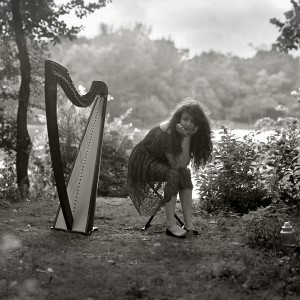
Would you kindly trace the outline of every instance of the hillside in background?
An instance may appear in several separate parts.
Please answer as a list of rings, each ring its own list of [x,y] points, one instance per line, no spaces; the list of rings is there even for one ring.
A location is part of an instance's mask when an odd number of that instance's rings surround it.
[[[132,109],[127,120],[139,128],[147,128],[167,117],[170,111],[178,102],[187,97],[192,97],[203,103],[210,113],[212,119],[216,121],[233,122],[248,125],[263,117],[269,117],[275,119],[282,116],[286,116],[286,111],[277,108],[283,106],[289,107],[295,116],[299,116],[300,111],[294,108],[295,102],[290,92],[300,87],[300,66],[299,57],[294,57],[290,55],[281,55],[274,51],[268,50],[258,50],[254,57],[246,59],[226,54],[214,52],[203,53],[188,59],[188,49],[179,49],[175,47],[174,42],[170,39],[153,40],[149,38],[150,30],[138,23],[134,28],[123,28],[114,30],[105,25],[102,26],[102,33],[92,39],[80,38],[74,42],[64,41],[50,49],[50,58],[66,67],[69,71],[76,87],[81,90],[88,90],[93,80],[105,81],[108,85],[110,94],[113,100],[109,102],[107,110],[111,117],[117,117],[125,113],[128,109]],[[41,84],[41,93],[36,96],[32,96],[31,103],[42,109],[44,104],[43,88]]]

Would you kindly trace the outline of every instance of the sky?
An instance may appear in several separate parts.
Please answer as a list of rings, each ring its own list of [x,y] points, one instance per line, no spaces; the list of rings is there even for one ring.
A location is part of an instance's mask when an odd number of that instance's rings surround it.
[[[290,0],[114,0],[108,5],[82,20],[76,20],[76,25],[81,24],[86,28],[80,35],[91,38],[99,33],[99,23],[106,23],[116,29],[122,26],[132,27],[137,22],[144,24],[152,29],[150,37],[154,39],[169,38],[174,41],[176,48],[188,48],[191,56],[213,50],[222,53],[236,55],[242,57],[252,57],[256,52],[255,48],[270,48],[271,44],[275,42],[280,31],[268,21],[274,17],[285,21],[284,13],[293,7]],[[74,24],[74,19],[70,16],[67,21]]]

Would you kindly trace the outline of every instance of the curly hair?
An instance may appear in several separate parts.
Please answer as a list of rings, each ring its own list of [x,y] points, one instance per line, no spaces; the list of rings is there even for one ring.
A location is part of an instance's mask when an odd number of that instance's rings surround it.
[[[191,141],[191,145],[190,149],[193,168],[196,170],[205,165],[209,161],[211,160],[213,147],[212,140],[212,134],[210,122],[199,102],[191,98],[185,98],[184,101],[177,105],[174,110],[171,114],[169,121],[169,126],[173,139],[174,155],[179,155],[182,153],[181,138],[175,127],[177,123],[180,123],[181,117],[183,112],[187,112],[193,117],[195,125],[199,128],[197,132],[192,136]]]

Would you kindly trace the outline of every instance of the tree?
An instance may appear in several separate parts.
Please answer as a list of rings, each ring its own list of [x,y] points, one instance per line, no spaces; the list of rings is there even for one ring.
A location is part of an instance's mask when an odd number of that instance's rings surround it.
[[[286,53],[292,50],[296,50],[300,48],[300,0],[291,0],[293,8],[285,13],[286,21],[282,22],[275,18],[270,19],[270,23],[274,24],[275,26],[279,27],[280,34],[277,39],[276,43],[273,44],[273,47],[281,52]]]
[[[75,39],[77,34],[82,28],[82,26],[68,26],[61,17],[70,13],[74,13],[76,17],[82,18],[106,5],[111,0],[100,0],[86,4],[84,0],[80,0],[64,1],[64,4],[58,4],[53,0],[40,0],[36,1],[24,0],[0,0],[0,41],[1,47],[0,51],[1,55],[0,62],[1,65],[0,78],[17,81],[20,77],[20,85],[18,97],[17,125],[16,160],[17,183],[22,199],[27,199],[29,191],[28,165],[31,148],[31,142],[27,127],[27,117],[31,88],[32,79],[38,72],[38,67],[41,68],[41,63],[39,66],[32,63],[36,58],[33,51],[38,51],[42,53],[46,50],[49,43],[55,44],[60,42],[60,38],[64,37],[71,40]]]
[[[273,18],[269,21],[280,29],[280,34],[277,39],[276,43],[273,44],[273,48],[278,51],[282,53],[287,53],[292,50],[296,50],[300,49],[300,0],[291,0],[293,8],[285,13],[285,17],[286,19],[284,23],[275,18]],[[295,95],[298,103],[293,105],[293,114],[297,108],[300,102],[299,93],[300,95],[300,89],[297,91],[293,91],[291,95]]]

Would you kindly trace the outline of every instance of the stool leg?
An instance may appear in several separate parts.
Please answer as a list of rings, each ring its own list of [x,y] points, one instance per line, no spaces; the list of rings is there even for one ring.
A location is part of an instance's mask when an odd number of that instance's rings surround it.
[[[142,231],[144,231],[148,229],[151,225],[151,221],[152,221],[155,215],[152,215],[149,219],[145,225],[142,229]],[[184,224],[179,217],[175,214],[175,217],[177,221],[178,221],[181,227],[184,225]]]
[[[148,229],[151,225],[151,221],[152,221],[155,215],[152,215],[149,219],[145,225],[142,229],[144,231]]]
[[[184,225],[184,224],[179,217],[175,214],[175,217],[176,219],[179,223],[181,227]]]

